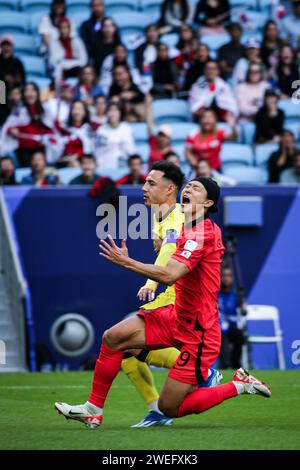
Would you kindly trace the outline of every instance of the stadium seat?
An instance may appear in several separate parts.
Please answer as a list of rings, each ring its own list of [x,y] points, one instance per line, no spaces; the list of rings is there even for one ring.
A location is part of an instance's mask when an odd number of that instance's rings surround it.
[[[69,15],[69,17],[75,26],[75,27],[79,29],[82,23],[88,19],[89,17],[89,9],[85,9],[85,11],[78,11]]]
[[[31,173],[31,168],[29,167],[26,167],[22,168],[17,168],[15,172],[15,176],[17,183],[21,183],[23,178],[26,176],[29,176]]]
[[[201,36],[201,43],[202,43],[206,44],[209,48],[210,50],[215,51],[219,49],[222,46],[230,41],[230,36],[226,33],[223,33],[219,34],[209,34]]]
[[[25,12],[29,14],[36,13],[42,13],[47,14],[50,10],[51,0],[20,0],[20,9]]]
[[[179,157],[181,162],[186,162],[186,158],[184,152],[185,144],[182,140],[182,142],[176,142],[172,144],[172,149]]]
[[[80,168],[62,168],[58,170],[59,177],[61,184],[66,185],[68,185],[72,179],[80,175],[82,172]]]
[[[249,9],[253,10],[257,10],[257,0],[229,0],[229,1],[231,8],[236,8],[240,7]]]
[[[136,122],[138,123],[130,123],[130,126],[133,132],[134,139],[137,144],[141,144],[140,143],[144,144],[148,142],[148,133],[147,126],[146,124],[141,122],[142,123]]]
[[[17,10],[18,6],[18,0],[1,0],[0,5],[0,12],[5,11]]]
[[[46,68],[45,61],[43,58],[26,55],[20,55],[19,57],[23,64],[27,73],[33,76],[38,77],[45,77],[46,75]]]
[[[300,107],[299,103],[295,103],[291,100],[280,100],[278,106],[285,113],[285,117],[286,121],[290,123],[293,122],[298,122],[299,124],[300,114]]]
[[[238,166],[231,166],[227,168],[225,167],[223,170],[224,175],[226,175],[232,178],[239,184],[255,184],[257,185],[264,184],[265,180],[265,174],[261,168],[254,167]]]
[[[140,9],[148,14],[158,11],[160,11],[162,3],[162,0],[140,0]]]
[[[0,15],[0,34],[9,33],[11,34],[16,33],[27,33],[29,28],[29,18],[26,13],[15,11],[5,11],[5,14]]]
[[[175,99],[162,99],[160,100],[154,100],[152,107],[153,117],[156,125],[159,125],[163,123],[184,122],[188,121],[190,117],[188,106],[186,101]]]
[[[251,147],[247,145],[243,144],[231,143],[226,143],[222,145],[221,155],[222,167],[231,166],[232,164],[237,165],[252,165],[254,160],[253,152]]]
[[[169,34],[165,34],[161,36],[160,41],[166,45],[170,48],[174,48],[177,44],[179,39],[179,37],[177,33],[171,33]]]
[[[278,145],[274,144],[260,144],[255,147],[255,162],[258,167],[262,167],[266,168],[270,155],[274,152],[278,150]]]
[[[263,28],[265,24],[268,19],[268,12],[264,11],[240,10],[238,9],[231,15],[232,21],[239,22],[242,26],[245,32],[253,32]]]
[[[274,0],[258,0],[258,6],[259,10],[264,11],[268,11],[266,12],[270,13],[274,4]]]
[[[84,14],[87,12],[89,17],[90,15],[90,10],[89,5],[90,7],[90,1],[88,0],[68,0],[67,3],[67,15],[69,16],[73,14],[78,13]]]
[[[51,82],[51,80],[50,78],[42,77],[38,77],[33,75],[27,74],[26,81],[29,82],[34,82],[38,87],[40,91],[41,91],[49,86]]]
[[[241,134],[242,142],[248,145],[252,145],[253,144],[255,135],[256,127],[254,123],[249,121],[250,122],[245,121],[240,123],[241,129]]]
[[[40,23],[41,20],[45,14],[46,13],[39,11],[41,12],[37,12],[30,15],[29,23],[30,31],[33,35],[37,35],[38,33],[38,27]]]
[[[146,163],[148,162],[149,158],[150,149],[148,144],[147,143],[141,144],[137,143],[136,146],[137,153],[141,156],[143,162]]]
[[[37,53],[37,41],[35,37],[31,35],[19,33],[20,34],[15,34],[13,35],[14,41],[14,47],[15,53],[17,56],[21,54],[32,55],[36,55]]]
[[[198,125],[191,122],[175,122],[171,124],[172,130],[172,142],[174,143],[181,142],[179,143],[185,142],[186,138],[187,138],[191,131],[195,131],[199,130],[199,126]]]
[[[143,34],[144,30],[147,25],[151,23],[151,17],[141,12],[126,12],[126,11],[114,15],[114,20],[121,32],[119,33],[127,35]]]
[[[107,3],[105,11],[107,16],[113,16],[114,18],[114,15],[119,13],[131,11],[136,11],[138,6],[136,0],[111,0]]]
[[[102,175],[110,178],[114,181],[118,180],[118,179],[127,174],[128,174],[129,170],[127,167],[123,167],[125,168],[117,168],[109,170],[105,170],[101,172]]]

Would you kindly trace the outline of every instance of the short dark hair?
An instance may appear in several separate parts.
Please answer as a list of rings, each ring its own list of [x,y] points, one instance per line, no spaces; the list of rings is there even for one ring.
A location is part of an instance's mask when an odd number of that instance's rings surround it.
[[[178,154],[174,151],[171,150],[171,151],[165,153],[163,158],[165,159],[163,160],[167,160],[169,157],[174,156],[178,158],[180,161],[180,158]]]
[[[3,155],[5,156],[0,156],[0,163],[4,161],[10,161],[15,167],[15,162],[13,158],[7,155]]]
[[[128,162],[127,160],[128,165],[134,160],[139,160],[142,164],[142,159],[140,155],[138,154],[133,154],[128,157]]]
[[[155,170],[160,171],[164,173],[164,177],[169,180],[177,186],[178,190],[178,192],[181,188],[184,180],[184,175],[179,167],[174,164],[173,163],[162,160],[162,161],[155,162],[152,167],[151,170]]]
[[[92,160],[96,163],[96,159],[93,154],[83,154],[82,157],[81,155],[79,159],[80,163],[81,163],[83,159],[87,159]]]

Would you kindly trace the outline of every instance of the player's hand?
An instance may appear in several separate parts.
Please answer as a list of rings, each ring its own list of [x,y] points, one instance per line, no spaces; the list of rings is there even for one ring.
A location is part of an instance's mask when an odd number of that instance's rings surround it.
[[[138,297],[140,301],[146,302],[147,301],[149,302],[155,299],[155,293],[152,289],[143,287],[138,291],[137,297]]]
[[[121,265],[128,259],[128,251],[125,240],[122,240],[121,245],[121,247],[118,247],[111,236],[112,235],[108,235],[108,238],[107,236],[109,242],[104,241],[106,240],[101,240],[99,246],[101,250],[100,255],[101,256],[116,264]]]

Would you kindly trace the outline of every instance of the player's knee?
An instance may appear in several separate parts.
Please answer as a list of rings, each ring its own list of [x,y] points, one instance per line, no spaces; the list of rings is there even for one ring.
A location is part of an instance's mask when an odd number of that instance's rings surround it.
[[[102,338],[103,343],[107,345],[109,347],[113,349],[119,349],[119,344],[118,335],[112,330],[114,329],[109,329],[105,331]]]
[[[162,397],[160,397],[158,402],[158,406],[159,410],[167,416],[171,418],[177,417],[178,415],[178,410],[177,408],[172,406],[168,400]]]

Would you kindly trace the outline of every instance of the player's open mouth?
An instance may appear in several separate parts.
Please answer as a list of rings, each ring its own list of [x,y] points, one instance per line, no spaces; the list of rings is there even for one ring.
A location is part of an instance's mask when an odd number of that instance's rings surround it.
[[[188,204],[190,203],[190,199],[187,195],[183,195],[182,200],[182,204]]]

